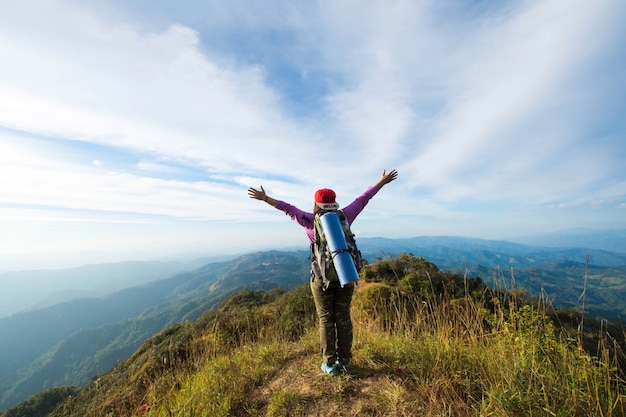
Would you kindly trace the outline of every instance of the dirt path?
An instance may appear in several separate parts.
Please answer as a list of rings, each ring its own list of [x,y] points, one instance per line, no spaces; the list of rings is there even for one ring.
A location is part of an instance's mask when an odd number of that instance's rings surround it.
[[[404,415],[390,412],[389,398],[381,390],[388,386],[393,378],[386,374],[375,373],[373,370],[360,367],[358,363],[352,366],[349,373],[343,373],[338,376],[325,375],[320,369],[321,359],[318,354],[301,354],[291,360],[271,379],[252,394],[257,403],[265,405],[262,415],[289,416],[353,416]]]

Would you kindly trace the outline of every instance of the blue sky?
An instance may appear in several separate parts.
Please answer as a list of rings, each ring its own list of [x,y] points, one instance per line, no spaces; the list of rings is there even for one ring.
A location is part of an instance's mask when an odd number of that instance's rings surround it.
[[[384,169],[398,169],[400,177],[378,194],[353,225],[357,237],[409,237],[427,235],[453,235],[500,239],[573,228],[626,228],[626,29],[626,4],[622,0],[460,1],[222,1],[22,0],[0,2],[0,270],[71,266],[86,263],[240,252],[263,248],[307,247],[304,231],[275,209],[247,197],[247,187],[263,185],[269,195],[309,210],[315,189],[333,187],[344,205],[377,180]]]

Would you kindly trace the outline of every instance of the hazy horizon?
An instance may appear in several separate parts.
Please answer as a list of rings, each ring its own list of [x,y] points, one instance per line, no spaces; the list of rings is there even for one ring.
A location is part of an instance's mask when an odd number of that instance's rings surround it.
[[[100,258],[96,262],[45,268],[27,268],[22,270],[0,271],[0,318],[20,312],[38,309],[78,298],[100,297],[115,291],[169,277],[184,271],[191,271],[210,263],[223,261],[260,251],[274,250],[283,251],[301,251],[306,254],[308,249],[307,245],[284,246],[276,245],[271,247],[228,254],[224,253],[194,252],[176,254],[152,259],[111,259],[107,262]],[[552,233],[505,241],[503,248],[510,248],[507,242],[515,242],[530,246],[537,250],[553,247],[574,249],[585,248],[591,250],[610,250],[626,256],[626,229],[601,231],[594,231],[590,229],[571,229],[557,233]],[[457,236],[416,236],[408,240],[417,239],[428,254],[428,247],[449,246],[453,248],[459,245],[477,245],[476,249],[497,247],[498,243],[477,238]],[[361,249],[370,252],[381,243],[374,240],[369,242],[365,239],[359,239]],[[386,240],[382,245],[391,244],[390,248],[398,248],[398,241],[380,236]],[[411,252],[421,256],[420,250],[414,248]],[[592,265],[596,261],[595,252],[591,259]],[[582,255],[578,263],[582,263],[586,260]],[[415,243],[406,243],[410,247]]]
[[[21,265],[21,267],[8,269],[0,269],[0,279],[3,273],[42,270],[61,270],[81,268],[85,266],[131,262],[190,262],[207,258],[233,257],[257,251],[272,250],[309,250],[308,245],[299,238],[294,244],[283,244],[270,242],[247,248],[227,250],[192,250],[175,252],[147,253],[142,256],[137,256],[134,252],[129,254],[112,253],[108,254],[95,253],[84,256],[74,256],[71,260],[42,257],[36,260],[24,260],[21,264],[16,260],[15,265]],[[407,237],[405,239],[439,237],[443,237],[492,240],[519,243],[535,246],[556,246],[570,247],[566,244],[549,243],[555,239],[560,243],[563,236],[575,236],[577,246],[583,247],[586,242],[587,248],[592,249],[608,250],[602,236],[614,245],[615,237],[610,235],[617,232],[621,237],[626,236],[626,229],[606,229],[572,228],[551,232],[516,236],[500,239],[488,239],[476,236],[466,236],[445,234],[437,235],[419,235]],[[371,236],[364,238],[374,238],[395,239],[387,236]],[[617,252],[626,252],[626,243],[624,243]],[[594,236],[592,241],[585,240],[585,236]],[[0,285],[4,284],[0,281]]]

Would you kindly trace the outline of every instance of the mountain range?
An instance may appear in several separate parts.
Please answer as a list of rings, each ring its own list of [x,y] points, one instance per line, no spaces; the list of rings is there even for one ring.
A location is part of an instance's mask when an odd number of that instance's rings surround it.
[[[308,251],[296,251],[267,251],[248,254],[162,277],[151,275],[138,283],[128,280],[130,286],[98,297],[74,299],[43,308],[20,312],[0,319],[0,409],[5,409],[46,388],[64,385],[82,385],[131,355],[143,341],[165,328],[177,323],[195,320],[207,310],[212,308],[240,289],[267,290],[278,287],[289,289],[308,281]],[[456,271],[462,274],[480,277],[491,286],[518,287],[532,295],[546,297],[558,308],[580,308],[581,294],[585,294],[585,307],[590,314],[612,320],[626,315],[626,255],[626,251],[619,252],[579,247],[548,247],[509,242],[453,237],[422,237],[409,239],[393,239],[377,238],[358,240],[365,259],[369,261],[404,252],[412,253],[436,264],[440,269]],[[121,277],[110,271],[111,282]],[[102,265],[103,270],[115,271],[109,265]],[[93,274],[97,267],[85,270]]]
[[[2,289],[0,296],[0,318],[9,316],[20,311],[37,310],[67,301],[80,298],[95,298],[127,288],[167,278],[177,273],[197,268],[208,263],[233,258],[225,256],[211,257],[188,260],[156,261],[131,261],[101,264],[85,265],[73,268],[49,270],[41,269],[0,272],[0,282]]]

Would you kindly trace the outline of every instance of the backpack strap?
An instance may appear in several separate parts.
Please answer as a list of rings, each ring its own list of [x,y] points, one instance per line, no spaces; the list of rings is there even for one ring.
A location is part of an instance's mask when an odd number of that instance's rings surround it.
[[[355,235],[352,231],[350,225],[347,220],[342,210],[338,210],[340,220],[346,241],[347,245],[347,249],[343,251],[349,252],[352,258],[358,273],[360,272],[362,267],[362,255],[358,247],[355,239]]]
[[[323,285],[323,290],[327,289],[330,284],[327,274],[328,267],[332,265],[332,255],[328,249],[326,237],[321,224],[320,215],[326,212],[322,211],[315,214],[314,224],[315,234],[315,240],[311,245],[311,250],[312,268],[311,272],[314,277],[322,279]]]

